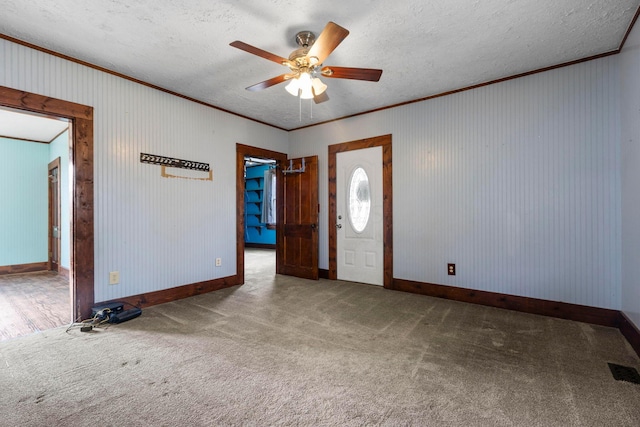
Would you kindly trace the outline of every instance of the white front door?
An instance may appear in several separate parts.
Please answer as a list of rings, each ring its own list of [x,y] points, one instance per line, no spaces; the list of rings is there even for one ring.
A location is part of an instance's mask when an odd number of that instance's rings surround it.
[[[336,153],[336,167],[337,247],[337,279],[379,285],[384,285],[383,238],[383,194],[382,171],[382,146]]]

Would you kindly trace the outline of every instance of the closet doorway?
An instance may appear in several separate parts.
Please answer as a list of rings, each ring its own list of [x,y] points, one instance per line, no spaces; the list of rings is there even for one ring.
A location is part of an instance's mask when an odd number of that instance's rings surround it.
[[[245,189],[244,193],[245,217],[245,248],[259,248],[276,250],[276,226],[277,222],[276,211],[276,195],[277,191],[276,176],[276,160],[246,156],[244,162]]]
[[[236,232],[237,238],[237,272],[239,283],[245,283],[245,271],[248,277],[267,274],[271,277],[275,277],[277,265],[277,224],[273,225],[274,231],[270,231],[271,226],[268,222],[259,227],[262,220],[262,204],[248,202],[254,205],[250,207],[252,214],[247,213],[247,204],[244,200],[250,196],[253,200],[258,197],[262,198],[265,194],[253,190],[251,195],[247,196],[246,168],[263,165],[269,167],[284,164],[287,158],[287,154],[241,144],[237,144],[236,166],[237,170],[236,198],[237,204],[237,228]],[[261,242],[254,237],[259,233],[268,230],[275,235],[274,244]],[[278,212],[282,205],[282,201],[276,198],[275,214],[277,222]],[[276,179],[275,194],[279,194],[282,183]],[[254,227],[246,227],[249,215],[253,216],[250,220]],[[260,183],[254,182],[248,185],[258,187]],[[255,175],[259,175],[256,169],[252,171]],[[257,178],[252,181],[259,181]]]
[[[244,161],[244,206],[245,278],[246,282],[258,281],[275,276],[276,268],[276,256],[277,194],[276,159],[245,156]]]

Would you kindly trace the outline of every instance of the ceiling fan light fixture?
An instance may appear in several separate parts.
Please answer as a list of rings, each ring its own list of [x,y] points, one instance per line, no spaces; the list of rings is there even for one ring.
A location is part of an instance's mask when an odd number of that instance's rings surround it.
[[[301,88],[308,87],[312,86],[311,85],[311,76],[308,72],[304,71],[306,72],[301,72],[298,78]]]
[[[300,94],[300,98],[303,99],[313,99],[313,94],[311,86],[308,87],[304,89],[301,89]]]
[[[383,70],[376,69],[345,67],[323,67],[323,62],[348,35],[349,31],[330,20],[317,38],[311,31],[301,31],[296,34],[296,42],[299,47],[289,54],[288,59],[271,53],[237,40],[231,43],[231,46],[279,64],[289,68],[290,73],[280,75],[245,88],[251,91],[262,90],[287,81],[286,89],[288,93],[301,99],[313,99],[317,104],[330,100],[326,93],[327,86],[316,76],[323,76],[329,78],[348,79],[378,82]]]
[[[286,91],[292,95],[297,97],[299,94],[300,87],[300,83],[297,77],[292,79],[291,79],[289,83],[285,86]]]
[[[321,94],[327,89],[327,85],[322,82],[319,78],[314,78],[313,77],[312,82],[313,91],[316,96]]]
[[[310,99],[314,98],[314,90],[316,95],[318,95],[326,90],[326,86],[317,78],[312,78],[308,72],[302,72],[299,76],[291,80],[285,88],[290,94],[297,97],[298,95],[302,99]]]

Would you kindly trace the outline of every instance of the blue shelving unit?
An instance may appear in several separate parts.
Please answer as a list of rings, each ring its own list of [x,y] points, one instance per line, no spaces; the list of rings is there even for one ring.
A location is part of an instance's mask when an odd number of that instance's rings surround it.
[[[245,244],[271,245],[275,245],[276,241],[276,230],[267,227],[267,224],[261,222],[263,200],[264,196],[264,172],[270,167],[266,165],[246,167],[245,186]]]

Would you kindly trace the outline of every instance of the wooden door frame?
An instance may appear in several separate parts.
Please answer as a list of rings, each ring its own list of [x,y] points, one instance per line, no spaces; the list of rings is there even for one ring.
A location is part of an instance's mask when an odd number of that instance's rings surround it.
[[[393,289],[393,222],[392,218],[393,208],[392,165],[392,136],[389,134],[381,136],[331,145],[328,148],[328,180],[329,202],[329,224],[328,228],[329,240],[329,268],[328,277],[333,280],[337,280],[337,231],[335,226],[337,219],[336,157],[337,153],[380,146],[382,147],[383,203],[383,226],[384,288]]]
[[[71,183],[72,199],[70,232],[71,240],[70,288],[73,319],[88,318],[94,301],[94,210],[93,187],[93,107],[0,86],[0,106],[69,119],[71,128],[70,166],[73,171]]]
[[[52,243],[55,241],[57,258],[58,257],[55,271],[59,272],[60,265],[61,243],[61,236],[54,240],[54,231],[53,229],[54,223],[58,225],[58,230],[60,230],[61,216],[61,162],[61,158],[59,156],[48,164],[49,179],[48,192],[48,260],[47,262],[49,271],[53,271],[52,255],[54,248]],[[57,180],[55,184],[57,197],[54,200],[52,192],[51,173],[52,169],[57,169]],[[53,207],[54,202],[58,205],[54,211]],[[57,212],[57,218],[54,218],[54,212]]]
[[[276,164],[281,168],[285,166],[287,159],[287,154],[261,148],[236,143],[236,240],[237,244],[236,253],[237,264],[236,264],[238,284],[244,284],[244,252],[245,248],[244,229],[245,208],[244,197],[245,182],[244,181],[244,167],[245,157],[253,157],[276,160]],[[279,229],[283,221],[283,204],[284,184],[283,179],[277,179],[276,184],[276,210],[277,226]],[[278,236],[276,237],[276,255],[279,242]],[[275,264],[278,265],[278,259]]]

